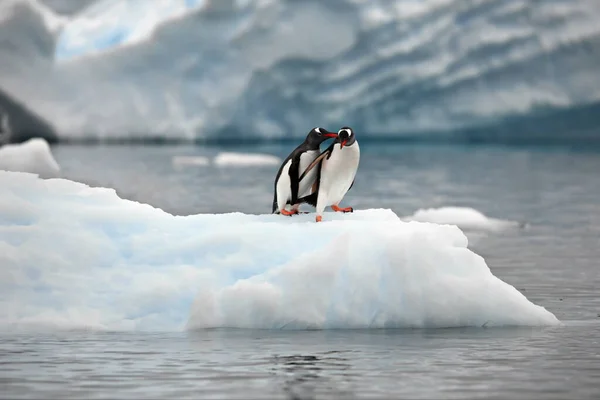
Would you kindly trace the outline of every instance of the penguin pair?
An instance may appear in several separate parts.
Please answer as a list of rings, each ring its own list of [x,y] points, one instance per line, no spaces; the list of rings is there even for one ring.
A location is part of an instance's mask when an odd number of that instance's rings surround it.
[[[317,195],[315,191],[316,169],[308,174],[303,174],[319,155],[320,151],[320,145],[329,138],[337,138],[337,134],[320,127],[315,127],[309,132],[304,141],[287,156],[280,167],[276,176],[274,186],[274,196],[272,212],[290,216],[299,213],[298,208],[302,203],[306,203],[316,206]],[[292,205],[291,211],[286,209],[287,205]],[[301,175],[303,175],[303,179],[299,180]]]
[[[321,222],[324,209],[329,205],[335,212],[353,212],[353,207],[341,208],[339,204],[347,192],[353,186],[360,159],[360,149],[353,130],[349,127],[342,127],[337,134],[326,131],[322,128],[314,128],[308,135],[305,141],[290,154],[283,163],[277,175],[275,182],[275,192],[273,206],[273,213],[280,212],[285,215],[297,215],[300,204],[307,203],[316,208],[316,222]],[[317,155],[321,143],[334,136],[336,140],[324,151]],[[284,210],[287,204],[292,205],[292,211]]]

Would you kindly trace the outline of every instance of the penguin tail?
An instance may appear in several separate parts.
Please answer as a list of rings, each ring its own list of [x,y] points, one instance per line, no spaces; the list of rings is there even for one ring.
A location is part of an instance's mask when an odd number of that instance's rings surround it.
[[[306,203],[314,207],[316,207],[317,204],[318,192],[315,192],[311,194],[298,199],[298,203]]]

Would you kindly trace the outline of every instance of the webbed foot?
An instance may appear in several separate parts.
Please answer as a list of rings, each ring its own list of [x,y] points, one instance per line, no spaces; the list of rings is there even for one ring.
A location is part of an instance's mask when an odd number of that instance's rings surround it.
[[[342,208],[336,205],[332,205],[331,208],[336,212],[351,213],[353,212],[353,208],[352,207],[348,207]]]

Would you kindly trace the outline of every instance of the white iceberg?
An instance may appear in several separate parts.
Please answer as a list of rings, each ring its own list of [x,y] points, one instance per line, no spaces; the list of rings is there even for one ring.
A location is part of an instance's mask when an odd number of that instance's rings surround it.
[[[0,170],[19,172],[25,172],[34,173],[47,178],[58,177],[60,173],[60,167],[53,156],[51,149],[47,141],[42,138],[34,138],[19,144],[8,144],[0,147]]]
[[[219,167],[250,167],[279,165],[282,161],[279,157],[269,154],[253,153],[221,152],[212,159],[212,165]],[[191,156],[179,155],[172,158],[172,162],[173,166],[179,169],[184,167],[188,167],[192,166],[197,167],[202,167],[211,165],[211,159],[204,156]]]
[[[475,209],[467,207],[463,207],[445,206],[447,207],[419,209],[413,215],[402,218],[407,221],[429,222],[439,224],[455,225],[464,230],[487,230],[496,231],[508,228],[523,227],[523,223],[489,217]]]
[[[221,152],[213,160],[214,165],[222,167],[225,166],[233,166],[240,167],[253,166],[280,165],[282,161],[279,157],[269,154],[251,153],[223,152]]]
[[[173,166],[179,168],[187,166],[207,166],[210,164],[210,160],[208,157],[200,156],[186,156],[180,155],[182,156],[173,156],[172,161]]]
[[[561,324],[551,312],[533,303],[513,287],[494,276],[482,258],[467,248],[467,237],[455,226],[401,221],[391,210],[375,209],[346,214],[326,213],[323,223],[314,223],[312,214],[292,217],[240,214],[174,216],[151,206],[119,198],[113,189],[94,188],[64,179],[43,180],[30,173],[0,172],[0,329],[45,328],[80,328],[130,330],[174,330],[223,327],[277,329],[422,328],[511,325],[542,326]]]

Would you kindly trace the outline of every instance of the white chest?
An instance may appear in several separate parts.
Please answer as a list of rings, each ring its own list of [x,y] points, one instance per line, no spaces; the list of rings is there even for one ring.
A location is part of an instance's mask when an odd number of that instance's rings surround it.
[[[351,146],[347,146],[342,149],[339,144],[335,145],[330,158],[323,161],[320,189],[327,193],[327,197],[332,201],[340,201],[348,190],[355,178],[359,164],[360,156],[360,149],[357,141]]]

